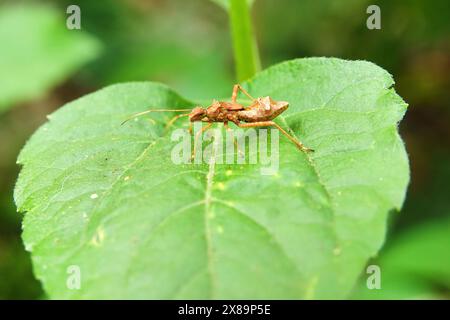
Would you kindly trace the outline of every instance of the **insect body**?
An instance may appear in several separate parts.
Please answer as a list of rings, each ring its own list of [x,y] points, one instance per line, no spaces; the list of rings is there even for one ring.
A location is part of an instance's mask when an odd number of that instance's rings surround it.
[[[234,85],[231,102],[219,101],[214,101],[208,108],[199,107],[195,107],[188,113],[178,115],[168,122],[167,127],[170,127],[175,121],[181,117],[187,116],[191,124],[189,130],[192,133],[192,123],[200,121],[209,123],[198,132],[195,140],[197,140],[199,135],[210,128],[214,122],[223,122],[226,129],[231,130],[227,124],[231,122],[242,128],[257,127],[268,127],[272,126],[278,129],[302,151],[314,151],[305,146],[276,123],[272,121],[289,107],[289,103],[285,101],[276,101],[267,96],[255,99],[239,85]],[[241,104],[237,103],[237,97],[239,90],[252,100],[252,104],[246,107]],[[184,109],[182,110],[150,110],[136,114],[125,121],[125,122],[135,117],[152,112],[179,111],[188,111]]]

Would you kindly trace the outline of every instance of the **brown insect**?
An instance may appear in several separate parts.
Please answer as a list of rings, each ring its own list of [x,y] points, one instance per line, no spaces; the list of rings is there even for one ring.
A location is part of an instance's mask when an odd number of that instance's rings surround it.
[[[254,98],[238,84],[234,86],[232,95],[231,102],[219,101],[214,100],[212,104],[206,108],[198,106],[192,109],[177,109],[173,110],[167,109],[160,109],[150,110],[138,113],[127,119],[122,124],[136,117],[153,112],[174,112],[191,111],[188,113],[177,115],[168,122],[166,128],[168,128],[178,119],[185,116],[189,117],[190,123],[189,132],[192,132],[192,123],[200,121],[209,123],[196,134],[194,146],[193,157],[195,154],[195,148],[198,137],[207,130],[216,122],[222,122],[227,131],[231,130],[227,123],[232,122],[241,128],[260,127],[275,127],[301,150],[307,152],[314,151],[305,146],[276,123],[272,121],[289,107],[289,103],[285,101],[275,101],[268,96],[266,97]],[[240,91],[252,100],[252,104],[246,107],[241,104],[237,103],[237,97]]]

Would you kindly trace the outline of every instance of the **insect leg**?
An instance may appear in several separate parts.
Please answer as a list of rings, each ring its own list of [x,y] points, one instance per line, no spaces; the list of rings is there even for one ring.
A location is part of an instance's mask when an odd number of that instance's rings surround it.
[[[196,150],[197,142],[201,134],[203,133],[211,127],[213,123],[211,122],[209,122],[204,128],[203,126],[199,132],[197,132],[197,133],[194,140],[194,146],[192,154],[191,159],[194,159],[196,154]]]
[[[238,84],[237,84],[233,86],[232,101],[234,103],[236,103],[238,92],[240,91],[249,98],[253,101],[257,99],[254,98],[245,90]]]
[[[235,137],[233,132],[231,128],[229,127],[228,122],[224,122],[224,128],[233,135],[233,141],[235,146],[237,150],[240,155],[243,155],[243,153],[241,149],[240,149],[238,144],[237,141],[236,137]]]
[[[189,112],[188,114],[181,114],[173,117],[166,125],[165,130],[168,130],[176,121],[177,120],[182,117],[187,116],[189,116]]]
[[[292,142],[301,150],[306,152],[315,151],[311,149],[306,147],[302,144],[302,143],[292,136],[276,123],[272,121],[259,121],[261,122],[241,123],[240,122],[239,127],[244,128],[253,127],[257,127],[274,126],[284,135]]]

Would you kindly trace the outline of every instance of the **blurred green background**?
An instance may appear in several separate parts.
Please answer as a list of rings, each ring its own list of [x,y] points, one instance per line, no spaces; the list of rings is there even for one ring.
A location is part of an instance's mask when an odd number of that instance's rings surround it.
[[[29,254],[24,250],[20,237],[20,215],[16,211],[13,201],[13,188],[19,169],[15,162],[19,151],[31,134],[45,121],[47,115],[67,102],[112,83],[141,80],[163,81],[188,98],[199,99],[228,96],[235,77],[227,12],[209,0],[93,0],[13,1],[2,0],[0,7],[0,262],[0,299],[25,299],[46,298],[39,284],[33,277]],[[357,0],[339,1],[256,0],[252,11],[263,68],[288,59],[312,56],[332,56],[348,59],[362,59],[374,62],[394,75],[397,92],[411,105],[400,129],[406,144],[411,163],[411,183],[403,211],[392,215],[385,247],[371,263],[380,264],[382,275],[382,290],[367,290],[365,284],[367,276],[364,271],[352,298],[450,299],[450,186],[450,9],[448,0],[374,1]],[[372,3],[381,7],[382,30],[368,30],[366,26],[366,9]],[[81,6],[81,30],[66,30],[66,9],[71,3]]]

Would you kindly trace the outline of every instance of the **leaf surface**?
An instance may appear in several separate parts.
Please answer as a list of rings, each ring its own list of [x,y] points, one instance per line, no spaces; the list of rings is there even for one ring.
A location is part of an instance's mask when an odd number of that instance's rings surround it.
[[[409,178],[408,161],[404,146],[397,132],[397,126],[407,106],[391,87],[394,81],[387,72],[369,62],[321,58],[292,60],[267,69],[244,85],[252,95],[290,101],[290,108],[276,120],[315,152],[307,155],[296,148],[280,134],[279,169],[275,175],[261,175],[261,164],[232,164],[174,165],[170,156],[174,144],[163,128],[171,114],[153,114],[154,124],[144,117],[123,126],[118,125],[129,115],[149,108],[179,108],[193,105],[164,86],[152,83],[134,83],[114,85],[70,103],[52,115],[49,122],[39,129],[24,148],[18,160],[23,166],[15,191],[16,203],[20,211],[25,212],[23,238],[27,249],[31,250],[36,274],[52,298],[301,298],[340,298],[348,294],[369,257],[377,253],[384,240],[388,212],[401,208]],[[66,285],[67,267],[78,265],[82,273],[82,290],[69,290]]]

